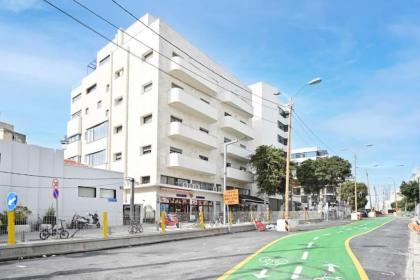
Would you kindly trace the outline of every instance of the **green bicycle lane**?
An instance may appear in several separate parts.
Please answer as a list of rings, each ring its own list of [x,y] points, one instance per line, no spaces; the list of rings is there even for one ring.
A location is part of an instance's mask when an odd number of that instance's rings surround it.
[[[392,220],[392,217],[379,217],[381,218],[367,219],[358,221],[342,226],[338,226],[306,232],[287,235],[267,245],[253,254],[220,277],[219,280],[229,280],[266,279],[270,280],[289,279],[337,280],[344,280],[367,279],[357,259],[353,262],[351,249],[346,247],[346,240],[373,230]]]

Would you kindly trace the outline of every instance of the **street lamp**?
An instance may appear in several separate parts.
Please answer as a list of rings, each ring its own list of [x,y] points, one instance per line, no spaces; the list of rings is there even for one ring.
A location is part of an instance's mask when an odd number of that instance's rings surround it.
[[[292,120],[292,115],[294,102],[293,100],[298,94],[302,92],[305,87],[308,86],[314,85],[319,83],[322,81],[319,77],[309,81],[305,84],[298,90],[294,96],[289,96],[288,104],[289,112],[288,127],[287,148],[286,171],[285,194],[284,198],[285,208],[284,219],[288,221],[289,215],[289,186],[290,182],[289,178],[290,174],[290,169],[291,147],[291,142]]]

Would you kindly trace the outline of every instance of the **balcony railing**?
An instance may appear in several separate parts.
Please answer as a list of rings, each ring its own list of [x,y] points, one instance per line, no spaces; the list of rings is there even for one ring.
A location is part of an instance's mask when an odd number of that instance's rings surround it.
[[[227,104],[241,111],[249,118],[253,117],[253,109],[251,105],[249,104],[239,96],[231,92],[223,92],[219,94],[219,97],[222,102]]]
[[[198,158],[194,158],[186,156],[182,154],[174,153],[172,153],[168,155],[168,159],[167,164],[168,168],[173,168],[177,169],[188,170],[197,172],[210,175],[215,175],[216,173],[216,165],[207,161],[202,160]]]
[[[248,125],[241,122],[230,116],[224,116],[221,123],[221,128],[238,136],[238,138],[246,138],[249,140],[251,140],[255,138],[253,129],[249,126]]]
[[[179,122],[171,122],[169,126],[168,136],[172,138],[180,140],[197,145],[209,150],[217,148],[217,138],[207,133],[189,127]]]

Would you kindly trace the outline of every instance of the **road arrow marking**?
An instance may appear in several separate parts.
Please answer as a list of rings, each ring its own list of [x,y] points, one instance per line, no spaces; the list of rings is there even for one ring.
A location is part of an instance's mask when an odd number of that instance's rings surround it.
[[[258,274],[254,273],[253,275],[258,279],[268,278],[267,277],[269,276],[267,275],[266,274],[268,270],[266,269],[262,269]]]
[[[328,271],[332,273],[336,272],[335,271],[336,266],[337,267],[339,267],[333,264],[327,264],[323,266],[327,266],[328,267]]]
[[[302,256],[301,258],[302,260],[306,260],[308,257],[309,253],[306,251],[305,251]]]
[[[313,242],[309,242],[307,246],[307,248],[311,248],[313,244]]]
[[[300,275],[300,274],[302,271],[302,266],[296,266],[296,267],[291,278],[292,279],[298,279]]]
[[[319,239],[319,237],[317,236],[312,239],[315,240]]]

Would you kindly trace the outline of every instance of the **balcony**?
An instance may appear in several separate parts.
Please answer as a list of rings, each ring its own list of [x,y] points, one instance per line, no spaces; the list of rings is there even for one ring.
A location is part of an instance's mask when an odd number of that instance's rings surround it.
[[[82,117],[75,117],[68,121],[67,126],[67,134],[68,136],[72,136],[76,134],[80,134],[82,133],[81,118]]]
[[[246,149],[241,147],[238,145],[229,145],[227,148],[227,156],[238,160],[245,161],[249,161],[251,156],[252,152]],[[222,155],[224,152],[224,145],[222,144],[220,148]]]
[[[194,144],[203,148],[210,150],[217,148],[217,138],[204,132],[189,127],[179,122],[171,122],[169,126],[168,136],[171,138],[184,141],[189,143]]]
[[[76,156],[81,155],[81,141],[79,140],[68,144],[67,143],[64,153],[65,158],[70,158]]]
[[[173,57],[169,67],[170,67],[169,71],[172,75],[181,80],[207,94],[214,96],[217,94],[217,86],[213,83],[209,81],[214,81],[210,77],[204,74],[197,68],[188,62],[182,57],[177,56]]]
[[[167,164],[168,168],[172,168],[176,169],[192,171],[201,173],[209,175],[215,175],[216,173],[216,165],[211,163],[207,161],[202,160],[198,158],[193,158],[186,156],[182,154],[174,153],[172,153],[168,155],[168,159]]]
[[[238,136],[238,138],[246,138],[249,140],[253,140],[255,136],[254,137],[254,133],[253,129],[246,124],[243,123],[230,116],[225,116],[222,120],[221,124],[221,128],[226,131],[234,134]]]
[[[251,183],[253,182],[253,174],[249,172],[234,168],[230,167],[227,167],[227,176],[226,174],[227,179],[229,179],[242,182]],[[223,170],[222,173],[223,175]]]
[[[251,105],[246,102],[241,98],[233,93],[229,92],[223,92],[219,94],[219,98],[222,102],[235,108],[241,111],[249,118],[253,117],[253,109]]]
[[[188,94],[183,90],[179,88],[173,88],[169,91],[168,98],[168,104],[172,106],[189,114],[192,114],[208,122],[216,122],[218,118],[217,110],[208,104],[199,99]]]

